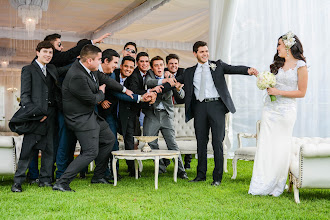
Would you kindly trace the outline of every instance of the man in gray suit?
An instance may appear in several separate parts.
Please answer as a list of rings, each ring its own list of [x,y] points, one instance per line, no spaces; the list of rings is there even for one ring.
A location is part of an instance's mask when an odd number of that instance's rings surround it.
[[[81,61],[75,61],[69,70],[64,80],[62,88],[63,98],[63,110],[67,125],[75,134],[81,146],[81,154],[74,160],[70,164],[59,180],[54,185],[53,190],[68,191],[72,191],[69,185],[76,175],[92,161],[96,159],[96,166],[91,183],[97,183],[110,184],[104,177],[107,163],[115,140],[114,136],[105,120],[99,116],[95,110],[97,104],[104,100],[105,86],[115,91],[125,93],[133,98],[132,92],[121,85],[115,80],[97,71],[100,63],[102,54],[100,49],[94,45],[88,44],[80,52]]]
[[[174,89],[162,94],[159,94],[155,102],[151,108],[142,110],[145,115],[143,127],[143,132],[145,136],[158,136],[159,131],[161,131],[166,143],[169,150],[174,150],[179,151],[179,148],[175,140],[175,131],[173,127],[174,108],[172,99],[173,93],[177,93],[179,97],[184,98],[185,94],[183,88],[182,90],[183,85],[179,83],[173,78],[164,78],[164,67],[165,69],[164,60],[159,56],[153,57],[150,63],[152,71],[148,76],[147,74],[145,83],[149,89],[167,82],[171,84],[175,82],[175,89]],[[182,160],[181,156],[179,156],[178,172],[178,176],[183,179],[188,179],[187,173],[185,171]],[[166,167],[163,161],[164,160],[160,160],[159,167],[159,173],[166,173]],[[157,139],[149,144],[154,150],[159,148]]]

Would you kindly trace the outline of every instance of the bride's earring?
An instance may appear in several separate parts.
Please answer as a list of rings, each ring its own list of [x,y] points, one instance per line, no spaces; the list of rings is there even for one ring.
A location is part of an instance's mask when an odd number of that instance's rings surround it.
[[[287,55],[288,58],[289,56],[289,49],[286,49]]]

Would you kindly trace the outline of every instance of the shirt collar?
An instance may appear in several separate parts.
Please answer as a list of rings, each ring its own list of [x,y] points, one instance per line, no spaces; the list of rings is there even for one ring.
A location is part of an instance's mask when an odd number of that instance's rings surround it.
[[[158,79],[164,79],[164,72],[163,75],[160,77],[155,74],[155,78]]]
[[[99,66],[98,70],[103,73],[104,73],[103,69],[101,64],[99,64]]]
[[[81,61],[79,61],[79,62],[84,68],[88,73],[89,74],[90,74],[91,70],[90,70],[81,63]]]
[[[142,77],[145,77],[147,73],[148,72],[144,73],[143,72],[139,70]]]
[[[202,64],[198,62],[197,67],[197,68],[201,68],[203,66],[207,66],[208,67],[209,66],[209,62],[208,61],[206,62],[203,64]]]
[[[38,64],[42,71],[43,68],[46,68],[46,65],[48,64],[42,65],[36,58],[35,60],[37,64]]]

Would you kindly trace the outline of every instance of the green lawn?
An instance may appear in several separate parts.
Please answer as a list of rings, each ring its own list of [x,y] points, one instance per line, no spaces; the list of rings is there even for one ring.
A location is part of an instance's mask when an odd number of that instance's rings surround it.
[[[136,180],[127,176],[125,161],[120,161],[120,174],[124,177],[115,188],[113,185],[89,184],[92,174],[88,174],[88,178],[84,180],[75,179],[70,186],[77,192],[73,193],[66,193],[54,191],[50,188],[40,188],[34,185],[23,184],[23,193],[12,193],[10,189],[13,180],[13,176],[5,176],[0,183],[0,219],[330,219],[330,190],[306,189],[300,190],[300,198],[301,202],[298,206],[294,201],[293,194],[286,192],[277,198],[269,196],[252,196],[247,194],[253,166],[253,162],[238,161],[238,175],[236,180],[231,180],[232,171],[231,166],[231,160],[228,161],[228,168],[229,172],[224,174],[221,186],[215,188],[210,185],[212,181],[213,159],[208,159],[207,182],[189,183],[185,180],[178,179],[177,184],[173,180],[173,162],[169,167],[167,173],[160,175],[159,180],[159,190],[154,190],[154,167],[152,161],[143,161],[144,167],[141,178]],[[197,160],[193,159],[192,164],[192,169],[187,171],[190,180],[195,177]]]

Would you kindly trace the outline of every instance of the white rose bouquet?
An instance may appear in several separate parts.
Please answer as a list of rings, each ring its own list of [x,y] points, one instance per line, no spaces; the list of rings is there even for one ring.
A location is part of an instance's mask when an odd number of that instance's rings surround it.
[[[261,90],[268,89],[266,88],[274,87],[276,84],[276,79],[275,75],[268,71],[264,71],[264,72],[259,73],[257,77],[257,87]],[[276,101],[276,96],[272,95],[270,95],[271,101]]]

